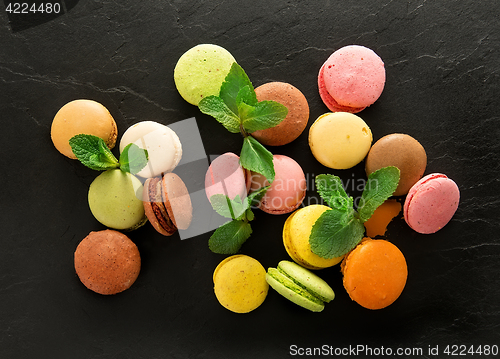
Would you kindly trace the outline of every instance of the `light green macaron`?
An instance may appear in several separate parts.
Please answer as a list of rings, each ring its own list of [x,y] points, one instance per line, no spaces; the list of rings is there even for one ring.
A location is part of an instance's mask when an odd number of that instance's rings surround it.
[[[90,209],[95,218],[101,223],[110,228],[128,231],[133,230],[140,227],[147,221],[142,200],[143,185],[139,179],[130,173],[117,169],[113,169],[105,171],[95,178],[89,187],[88,200]]]
[[[269,268],[266,275],[266,280],[270,286],[280,294],[294,303],[307,309],[314,312],[321,312],[324,308],[324,303],[333,300],[335,296],[334,292],[330,286],[322,279],[310,271],[293,262],[287,261],[281,261],[276,268]]]
[[[186,51],[179,59],[174,69],[174,79],[176,87],[180,95],[188,102],[197,106],[202,98],[212,95],[219,95],[220,88],[232,65],[235,61],[234,57],[225,49],[217,45],[211,44],[200,44]]]

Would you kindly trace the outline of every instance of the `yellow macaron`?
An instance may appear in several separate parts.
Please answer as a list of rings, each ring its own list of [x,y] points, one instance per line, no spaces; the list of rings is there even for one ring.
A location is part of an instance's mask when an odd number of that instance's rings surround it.
[[[326,205],[311,205],[298,209],[289,216],[285,222],[283,230],[283,240],[286,251],[295,262],[309,269],[321,269],[333,266],[339,263],[343,257],[337,257],[330,259],[326,259],[319,256],[312,252],[309,242],[309,238],[312,227],[321,214],[330,209]]]
[[[370,149],[372,141],[372,134],[370,129],[366,123],[358,116],[347,112],[325,113],[314,122],[309,131],[309,145],[313,155],[320,163],[327,167],[334,169],[348,169],[360,163],[366,156]]]
[[[259,307],[264,301],[267,295],[269,286],[266,280],[266,269],[255,259],[246,255],[234,255],[221,261],[214,271],[213,276],[215,294],[220,304],[229,310],[238,313],[247,313]]]

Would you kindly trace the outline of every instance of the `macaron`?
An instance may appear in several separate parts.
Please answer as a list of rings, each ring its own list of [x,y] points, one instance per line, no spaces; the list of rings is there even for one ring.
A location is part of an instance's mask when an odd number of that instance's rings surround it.
[[[459,206],[460,192],[456,183],[445,175],[440,173],[433,173],[424,177],[414,184],[408,193],[404,205],[404,217],[407,224],[418,233],[427,234],[435,233],[446,225],[451,219]]]
[[[179,59],[174,69],[174,79],[176,87],[180,95],[188,102],[196,106],[204,98],[211,95],[219,95],[220,88],[232,65],[236,61],[229,51],[220,46],[212,44],[199,44],[185,52]]]
[[[273,155],[273,162],[275,174],[275,178],[270,187],[261,199],[258,206],[263,211],[270,214],[284,214],[292,212],[301,205],[305,197],[307,186],[305,175],[301,167],[295,160],[290,157],[282,155]],[[252,177],[250,191],[255,191],[270,184],[263,175],[253,172]]]
[[[115,145],[118,133],[116,124],[114,119],[106,107],[96,101],[84,99],[78,99],[65,104],[56,114],[52,122],[51,129],[51,138],[54,145],[59,152],[72,159],[77,159],[69,144],[69,140],[74,136],[80,134],[87,134],[96,136],[102,138],[108,147],[112,149]]]
[[[376,209],[372,215],[368,220],[363,223],[366,229],[366,235],[371,238],[378,236],[384,236],[386,232],[388,224],[401,212],[402,204],[394,199],[388,199],[378,207]]]
[[[343,275],[343,285],[352,300],[364,307],[372,310],[385,308],[394,302],[401,294],[405,286],[408,273],[406,260],[402,252],[393,244],[385,240],[375,240],[367,238],[346,255],[341,267]]]
[[[179,229],[186,230],[191,223],[193,215],[193,209],[191,199],[187,187],[181,178],[176,173],[167,173],[162,176],[147,179],[144,184],[143,199],[144,211],[149,221],[158,232],[166,236],[171,236]]]
[[[131,287],[136,280],[140,272],[141,264],[141,259],[139,251],[136,245],[124,234],[114,230],[105,230],[92,232],[79,243],[74,254],[74,266],[77,274],[81,282],[89,289],[97,293],[105,295],[112,295],[122,292]]]
[[[284,82],[270,82],[255,88],[256,97],[258,101],[275,101],[282,104],[288,109],[288,113],[284,120],[274,127],[268,129],[255,131],[250,134],[264,145],[275,146],[279,146],[287,144],[297,139],[306,127],[309,119],[309,107],[308,102],[302,92],[292,85]]]
[[[211,163],[205,175],[205,191],[208,199],[215,194],[224,194],[233,200],[237,195],[241,200],[246,197],[250,184],[250,176],[249,171],[245,170],[240,164],[239,160],[239,156],[231,152],[227,152],[215,158]]]
[[[235,255],[227,258],[220,262],[213,274],[214,290],[216,297],[222,306],[231,311],[237,313],[247,313],[252,311],[259,307],[264,301],[268,293],[269,286],[266,280],[266,271],[259,261],[247,255]]]
[[[269,268],[266,275],[266,280],[270,286],[280,294],[297,305],[314,312],[321,312],[324,308],[325,302],[327,303],[333,300],[335,296],[333,289],[322,279],[318,276],[310,271],[293,262],[287,261],[280,261],[277,268]]]
[[[312,252],[309,242],[310,233],[314,224],[323,212],[332,209],[324,205],[315,204],[304,207],[297,210],[290,215],[285,222],[283,229],[283,242],[286,250],[294,262],[308,269],[317,270],[333,266],[341,262],[343,256],[330,259],[326,259],[319,256]]]
[[[384,136],[374,143],[367,155],[365,162],[365,168],[367,176],[379,169],[388,166],[394,166],[400,169],[400,181],[393,195],[398,196],[407,194],[409,190],[423,175],[427,164],[427,157],[424,147],[414,138],[406,134],[395,133]]]
[[[109,228],[128,231],[136,229],[145,224],[147,220],[144,210],[142,199],[143,186],[140,180],[131,174],[118,169],[114,169],[105,171],[95,178],[89,187],[88,196],[88,201],[91,212],[98,221]]]
[[[327,107],[333,112],[345,112],[356,113],[373,104],[380,96],[385,85],[386,77],[384,63],[380,57],[372,50],[363,46],[355,45],[349,45],[341,48],[335,51],[325,62],[320,69],[318,77],[318,85],[320,96]]]
[[[173,171],[180,161],[182,157],[182,146],[179,138],[175,132],[167,126],[153,121],[142,121],[128,128],[123,135],[120,141],[120,154],[128,144],[133,143],[139,147],[148,151],[148,163],[137,175],[144,178],[149,178],[159,176],[163,173],[167,173]]]
[[[314,157],[324,166],[334,169],[348,169],[360,163],[366,156],[370,148],[372,141],[372,134],[370,129],[366,123],[358,116],[347,112],[337,112],[323,114],[314,122],[309,131],[309,146]]]

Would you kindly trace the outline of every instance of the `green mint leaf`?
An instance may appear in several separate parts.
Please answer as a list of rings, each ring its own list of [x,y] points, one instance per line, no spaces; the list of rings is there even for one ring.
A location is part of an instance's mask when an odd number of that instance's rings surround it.
[[[73,136],[69,141],[70,146],[77,159],[86,166],[94,170],[106,170],[119,167],[119,162],[109,149],[105,143],[104,140],[96,136],[83,134]]]
[[[232,65],[230,70],[221,86],[219,96],[227,106],[233,113],[238,114],[238,107],[237,100],[239,93],[241,98],[240,90],[248,85],[248,90],[244,97],[246,103],[250,105],[256,104],[257,102],[253,86],[247,75],[241,66],[235,62]]]
[[[264,196],[266,192],[271,186],[272,185],[270,185],[259,188],[258,190],[257,190],[251,193],[247,196],[247,199],[249,206],[257,206],[262,197]]]
[[[233,220],[224,224],[215,230],[209,240],[209,247],[212,252],[220,254],[236,254],[244,243],[250,236],[252,232],[251,226],[249,222],[238,220]]]
[[[246,104],[248,106],[255,106],[259,103],[258,102],[255,91],[251,85],[246,85],[240,89],[236,98],[236,103],[238,112],[240,111],[240,107],[242,104]]]
[[[146,166],[148,162],[148,154],[147,150],[141,148],[133,143],[131,143],[125,147],[120,156],[119,161],[120,165],[120,169],[125,172],[129,172],[132,174],[136,174],[142,170]]]
[[[223,194],[215,194],[210,197],[210,202],[214,210],[219,214],[224,217],[232,219],[243,219],[246,211],[249,207],[248,200],[242,201],[239,195],[236,196],[234,200],[232,200],[227,196]]]
[[[220,97],[214,96],[208,96],[199,101],[198,107],[202,113],[209,115],[213,117],[226,128],[229,132],[234,133],[240,133],[240,120],[238,116],[237,117],[237,112],[233,112],[225,103]]]
[[[348,196],[344,189],[340,177],[329,174],[321,174],[316,176],[315,181],[317,190],[322,199],[326,202],[329,207],[336,209],[348,210],[352,210],[354,201],[352,197]]]
[[[355,217],[354,210],[348,212],[332,209],[324,212],[316,221],[312,228],[309,240],[312,252],[323,258],[328,259],[339,257],[347,253],[351,250],[362,240],[365,229],[361,220]]]
[[[280,123],[287,116],[288,112],[287,107],[275,101],[262,101],[254,106],[240,105],[239,112],[243,127],[249,133],[259,130],[262,130],[274,127]]]
[[[363,191],[358,209],[359,217],[363,223],[366,221],[373,215],[374,211],[394,193],[398,185],[400,177],[400,170],[396,167],[390,166],[379,169],[368,176],[368,180]]]
[[[274,180],[275,174],[273,162],[273,154],[269,151],[261,144],[257,140],[250,136],[245,136],[240,156],[240,162],[243,167],[251,171],[259,173],[265,176],[270,184]]]

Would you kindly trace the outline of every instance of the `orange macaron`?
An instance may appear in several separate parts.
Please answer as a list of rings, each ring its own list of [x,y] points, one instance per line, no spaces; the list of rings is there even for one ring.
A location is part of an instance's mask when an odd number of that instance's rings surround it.
[[[386,307],[393,303],[401,294],[405,286],[408,273],[406,260],[402,252],[393,244],[385,240],[373,240],[369,238],[365,238],[359,245],[346,256],[342,264],[341,268],[343,275],[343,284],[350,298],[362,306],[369,309],[381,309]]]

